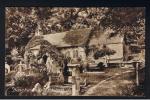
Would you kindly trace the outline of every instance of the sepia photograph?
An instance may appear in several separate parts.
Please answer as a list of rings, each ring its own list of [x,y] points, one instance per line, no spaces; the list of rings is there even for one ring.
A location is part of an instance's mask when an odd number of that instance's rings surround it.
[[[144,90],[145,72],[145,7],[5,7],[5,96],[135,96],[133,97],[145,96]]]

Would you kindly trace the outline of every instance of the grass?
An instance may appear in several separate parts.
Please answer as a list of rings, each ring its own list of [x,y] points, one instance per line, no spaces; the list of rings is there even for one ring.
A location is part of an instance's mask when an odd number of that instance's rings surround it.
[[[88,84],[93,85],[95,85],[99,82],[109,77],[109,75],[102,74],[92,73],[84,73],[79,76],[81,76],[81,80],[82,82],[85,78],[87,80]]]
[[[134,69],[124,68],[120,68],[114,67],[116,68],[106,68],[104,71],[104,73],[93,73],[95,72],[87,73],[81,73],[80,76],[81,82],[83,85],[83,82],[86,78],[88,86],[84,89],[83,87],[83,93],[80,95],[89,96],[143,96],[144,94],[143,92],[136,87],[135,82],[135,76]],[[50,92],[45,96],[71,96],[71,93],[62,92],[60,91],[56,92],[52,91],[48,91]],[[41,77],[36,78],[32,78],[34,79],[26,78],[24,83],[20,83],[22,84],[20,85],[25,84],[25,82],[30,82],[34,81],[35,82],[42,82],[43,80],[44,79],[39,79]],[[20,95],[34,95],[29,93],[28,93],[24,92]],[[9,78],[13,73],[11,74],[7,76],[5,76]],[[35,86],[33,85],[35,84],[31,84],[31,87]],[[103,82],[101,81],[105,80],[108,79],[108,80]],[[10,81],[8,78],[6,81]],[[102,82],[102,84],[98,84],[101,82]],[[143,77],[143,76],[144,75],[140,76]],[[114,76],[116,77],[111,77]],[[43,87],[42,83],[41,84]],[[28,87],[30,87],[29,85]],[[26,88],[25,86],[24,88]],[[124,73],[125,72],[127,73]]]
[[[114,68],[109,68],[105,70],[105,74],[101,75],[101,77],[95,77],[95,79],[93,78],[95,80],[96,78],[97,84],[98,85],[90,84],[92,85],[90,89],[89,87],[89,90],[88,90],[82,95],[87,96],[142,96],[144,95],[142,91],[141,91],[136,87],[135,80],[135,74],[133,69],[130,69],[126,68],[128,69]],[[98,83],[102,80],[107,78],[108,77],[114,76],[116,74],[117,76],[110,79],[106,81],[99,85]],[[128,73],[123,73],[123,72],[127,72]],[[87,76],[87,77],[91,78],[88,76]],[[95,76],[91,76],[93,77]]]

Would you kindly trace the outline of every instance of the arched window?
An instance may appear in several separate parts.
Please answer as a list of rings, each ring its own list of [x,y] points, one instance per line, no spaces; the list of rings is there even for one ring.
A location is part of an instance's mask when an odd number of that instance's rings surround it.
[[[45,64],[46,64],[48,56],[47,55],[43,55],[43,60]]]
[[[73,53],[73,58],[77,58],[78,56],[78,50],[74,50]]]
[[[66,53],[66,57],[70,57],[70,52],[68,50]]]
[[[73,50],[73,58],[76,58],[75,50]]]
[[[75,51],[76,57],[78,57],[78,50]]]

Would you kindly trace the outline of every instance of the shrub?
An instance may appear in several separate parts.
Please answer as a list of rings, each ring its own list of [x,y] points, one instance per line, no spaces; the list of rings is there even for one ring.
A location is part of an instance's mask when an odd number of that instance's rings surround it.
[[[13,75],[14,77],[15,72],[11,72],[6,75],[5,76],[5,81],[6,83],[11,81],[12,77]]]
[[[28,80],[26,76],[24,76],[19,78],[15,81],[15,86],[24,87],[30,86],[30,82],[32,81]]]
[[[122,90],[120,94],[120,96],[143,96],[144,94],[145,93],[141,90],[140,89],[140,88],[135,85],[137,84],[132,83],[134,84],[129,84],[123,87],[124,86],[120,86],[121,90]]]
[[[97,67],[101,68],[100,69],[100,70],[104,70],[104,65],[101,61],[100,63],[98,63]]]
[[[5,77],[5,81],[6,83],[11,81],[11,76],[7,75]]]

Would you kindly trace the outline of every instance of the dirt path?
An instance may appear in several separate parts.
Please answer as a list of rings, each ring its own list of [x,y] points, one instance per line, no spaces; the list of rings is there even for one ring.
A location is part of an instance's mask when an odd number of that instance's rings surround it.
[[[122,90],[121,89],[120,87],[124,86],[128,84],[132,84],[133,81],[129,80],[126,76],[126,80],[125,77],[125,75],[131,73],[133,73],[133,70],[127,70],[125,71],[120,73],[116,73],[112,76],[101,81],[99,83],[92,87],[87,90],[84,94],[84,96],[113,96],[120,95]],[[119,78],[117,77],[123,77],[121,78],[117,79]],[[129,75],[128,77],[130,77]]]

